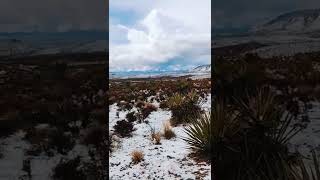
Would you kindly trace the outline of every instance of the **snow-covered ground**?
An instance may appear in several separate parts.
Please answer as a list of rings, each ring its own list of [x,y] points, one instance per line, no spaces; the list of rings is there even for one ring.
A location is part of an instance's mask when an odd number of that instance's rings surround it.
[[[250,51],[244,53],[257,53],[260,57],[265,58],[270,58],[274,56],[290,56],[294,55],[298,53],[305,53],[316,52],[320,51],[320,38],[311,38],[307,36],[301,35],[296,35],[276,34],[274,35],[264,36],[260,36],[250,35],[238,37],[232,37],[216,38],[214,44],[214,48],[216,48],[234,45],[238,45],[243,43],[256,42],[266,45],[265,47],[261,47],[257,49]]]
[[[286,43],[274,45],[269,46],[260,48],[256,50],[253,50],[252,53],[257,53],[260,57],[265,58],[270,58],[274,56],[292,56],[298,53],[305,53],[316,52],[320,51],[320,41],[311,41],[307,42],[300,42]]]
[[[191,152],[188,148],[188,144],[183,140],[181,138],[186,136],[183,126],[172,127],[177,137],[169,140],[162,138],[160,145],[156,145],[152,142],[150,137],[151,131],[150,127],[154,128],[156,132],[162,131],[163,124],[171,118],[171,112],[165,110],[159,109],[155,112],[152,112],[146,120],[149,122],[149,125],[145,123],[135,124],[133,128],[137,129],[132,133],[132,137],[119,139],[120,141],[120,146],[111,153],[109,159],[109,177],[114,180],[125,179],[163,179],[167,180],[176,179],[195,179],[201,177],[201,179],[211,179],[211,165],[204,162],[197,162],[188,156]],[[113,127],[118,120],[122,120],[128,112],[120,111],[118,119],[116,116],[116,112],[117,108],[115,104],[110,106],[109,116],[110,120],[109,123],[110,131],[113,132]],[[143,152],[145,160],[137,164],[131,164],[131,152],[135,150],[139,150]],[[208,111],[211,106],[211,96],[209,95],[206,100],[201,103],[202,108]],[[159,104],[153,103],[157,106]]]
[[[33,146],[24,139],[26,133],[20,130],[13,134],[8,137],[0,139],[0,153],[3,155],[0,159],[0,180],[17,180],[23,178],[28,179],[28,173],[23,170],[23,161],[28,160],[30,161],[30,167],[32,180],[39,180],[52,179],[53,172],[52,171],[55,166],[59,163],[61,159],[72,159],[78,156],[82,158],[82,162],[88,162],[90,158],[88,154],[88,147],[85,146],[78,143],[74,146],[72,150],[68,152],[68,154],[64,155],[56,153],[51,157],[44,154],[40,154],[39,156],[33,156],[25,153]]]
[[[309,154],[311,149],[315,149],[320,150],[320,103],[318,102],[312,102],[312,108],[307,112],[309,117],[310,122],[308,123],[306,128],[304,129],[290,140],[290,146],[292,150],[297,150],[302,154],[306,156]]]
[[[21,131],[18,132],[8,137],[3,139],[0,139],[0,147],[1,147],[0,151],[2,155],[0,159],[0,179],[8,179],[10,180],[19,179],[19,177],[25,174],[22,170],[23,163],[22,161],[24,158],[24,150],[28,148],[29,148],[30,145],[21,139],[24,137],[25,133]]]
[[[211,72],[209,73],[205,73],[194,75],[190,78],[194,80],[201,79],[211,78]]]

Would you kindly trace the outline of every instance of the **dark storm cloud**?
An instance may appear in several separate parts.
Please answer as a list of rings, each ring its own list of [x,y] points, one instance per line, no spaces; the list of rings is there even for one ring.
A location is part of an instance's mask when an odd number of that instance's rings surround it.
[[[238,27],[251,26],[284,13],[297,10],[305,9],[309,9],[320,8],[320,0],[213,0],[212,2],[213,24],[212,24],[214,28],[233,27]]]
[[[79,30],[99,30],[106,29],[107,23],[107,18],[108,0],[0,0],[0,32],[29,31],[56,31]]]

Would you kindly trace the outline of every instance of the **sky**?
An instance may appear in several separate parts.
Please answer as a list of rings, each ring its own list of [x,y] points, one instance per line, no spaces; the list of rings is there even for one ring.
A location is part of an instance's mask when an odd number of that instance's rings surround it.
[[[49,32],[55,32],[76,31],[83,30],[81,31],[103,30],[107,30],[106,22],[107,18],[108,0],[0,0],[0,32],[30,32],[34,31]]]
[[[207,0],[147,0],[110,0],[109,5],[109,71],[147,71],[170,70],[184,70],[192,68],[198,65],[210,64],[211,60],[210,41],[211,43],[211,1]]]
[[[212,24],[213,28],[218,29],[245,28],[249,28],[258,25],[278,16],[284,13],[305,9],[309,9],[320,8],[320,0],[212,0],[212,9],[213,15],[212,20],[213,20]]]

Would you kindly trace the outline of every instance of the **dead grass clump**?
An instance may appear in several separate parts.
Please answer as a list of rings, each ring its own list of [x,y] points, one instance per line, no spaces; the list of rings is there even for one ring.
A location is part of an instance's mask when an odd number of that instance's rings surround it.
[[[113,151],[117,149],[120,148],[121,144],[121,141],[119,137],[115,135],[110,135],[109,134],[108,143],[109,147],[109,151],[110,153],[115,152]],[[110,134],[110,132],[108,133]]]
[[[135,165],[136,164],[142,161],[144,157],[144,156],[143,152],[138,150],[134,150],[131,154],[132,161]]]
[[[161,137],[160,132],[154,133],[154,131],[151,135],[152,141],[155,143],[153,144],[160,145],[161,144],[160,140],[161,142]]]
[[[163,128],[163,135],[166,139],[170,139],[176,137],[176,135],[172,129],[170,122],[171,121],[168,121],[164,123]]]

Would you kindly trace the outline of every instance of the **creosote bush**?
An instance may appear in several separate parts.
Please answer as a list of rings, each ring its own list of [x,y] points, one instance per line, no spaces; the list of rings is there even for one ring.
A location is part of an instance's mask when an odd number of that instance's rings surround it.
[[[100,147],[104,140],[106,139],[107,135],[107,128],[104,126],[95,126],[87,128],[87,129],[83,138],[83,142],[88,145],[91,144],[97,146],[95,147]]]
[[[131,112],[127,114],[126,113],[126,118],[129,122],[133,122],[137,120],[137,116],[136,116],[135,112]]]
[[[142,108],[141,111],[143,119],[147,118],[151,113],[152,112],[157,110],[157,107],[154,105],[150,103],[146,103]]]
[[[68,180],[72,179],[83,180],[87,179],[85,173],[81,170],[79,169],[81,161],[80,157],[79,156],[74,159],[68,160],[62,159],[60,163],[53,169],[53,179],[60,180]]]
[[[132,122],[129,122],[125,120],[120,120],[122,121],[117,121],[116,125],[114,126],[115,132],[119,134],[123,137],[130,136],[132,131],[133,131],[133,126]]]
[[[69,135],[64,134],[64,133],[65,132],[57,130],[59,131],[55,131],[50,135],[48,144],[49,144],[48,148],[51,149],[56,149],[57,151],[58,152],[62,154],[67,154],[67,152],[71,150],[74,146],[75,142],[73,138]]]

